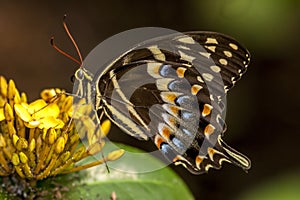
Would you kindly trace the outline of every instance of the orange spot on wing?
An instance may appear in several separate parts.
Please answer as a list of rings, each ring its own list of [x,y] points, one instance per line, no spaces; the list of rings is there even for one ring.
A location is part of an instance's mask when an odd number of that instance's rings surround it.
[[[209,153],[212,157],[216,152],[213,148],[209,147],[207,151],[208,151],[208,155]]]
[[[209,124],[205,127],[204,132],[204,134],[207,136],[211,135],[214,131],[215,129],[215,127],[210,124]]]
[[[184,157],[180,155],[176,155],[174,159],[173,158],[173,163],[176,165],[180,165],[180,164],[184,166],[186,169],[187,167],[188,166],[184,163],[188,163],[188,162]]]
[[[182,160],[181,156],[177,155],[173,160],[173,162],[176,162]]]
[[[212,109],[212,106],[208,104],[204,104],[204,107],[202,113],[203,116],[206,116],[210,114]]]
[[[179,78],[183,78],[184,76],[184,74],[186,70],[186,68],[180,67],[178,68],[177,68],[176,72]]]
[[[165,141],[158,135],[156,135],[154,140],[157,147],[158,148],[160,149],[161,148],[161,144]]]
[[[177,124],[176,123],[176,119],[173,117],[169,117],[169,122],[173,125]]]
[[[163,94],[163,96],[162,96],[166,102],[169,102],[174,103],[174,101],[175,101],[177,97],[176,94],[172,93],[165,93],[167,94]]]
[[[178,107],[174,106],[170,106],[170,107],[171,112],[175,115],[178,115],[179,109]]]
[[[195,160],[195,161],[197,168],[201,169],[200,168],[200,165],[204,159],[200,156],[198,155]]]
[[[198,85],[193,85],[191,88],[191,92],[194,96],[195,95],[202,89],[202,86]]]
[[[157,75],[159,75],[159,73],[160,65],[156,65],[158,66],[153,67],[153,73]]]
[[[171,130],[167,127],[165,125],[162,129],[162,133],[161,133],[163,137],[167,140],[169,140],[171,134]]]

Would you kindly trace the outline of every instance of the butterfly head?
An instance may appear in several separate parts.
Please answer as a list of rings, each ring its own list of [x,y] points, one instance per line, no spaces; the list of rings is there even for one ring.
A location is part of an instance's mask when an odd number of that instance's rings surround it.
[[[75,96],[80,98],[84,98],[88,101],[86,102],[94,102],[95,94],[95,85],[93,82],[93,74],[88,71],[87,69],[82,66],[75,72],[74,76],[75,80],[74,81],[74,90]]]
[[[86,69],[82,66],[78,69],[77,69],[74,75],[75,80],[80,81],[86,81],[91,82],[93,79],[93,75]]]

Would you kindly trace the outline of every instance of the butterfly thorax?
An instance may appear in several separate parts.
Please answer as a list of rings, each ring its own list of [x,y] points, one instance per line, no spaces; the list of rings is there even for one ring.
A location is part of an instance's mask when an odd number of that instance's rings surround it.
[[[76,80],[74,84],[75,92],[76,90],[75,97],[76,97],[80,99],[84,98],[86,101],[86,103],[91,103],[95,105],[96,103],[96,92],[95,85],[93,81],[93,76],[89,71],[82,67],[81,67],[75,72],[75,76]]]

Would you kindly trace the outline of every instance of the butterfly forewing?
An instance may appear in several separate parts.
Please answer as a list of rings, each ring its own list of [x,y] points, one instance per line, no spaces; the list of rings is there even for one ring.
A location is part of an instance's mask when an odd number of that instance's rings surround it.
[[[244,73],[249,63],[249,52],[230,37],[218,33],[206,32],[191,32],[180,35],[172,35],[158,38],[140,45],[130,50],[111,63],[105,70],[95,77],[97,83],[98,107],[102,107],[109,118],[128,134],[142,140],[152,139],[168,160],[177,164],[182,164],[193,173],[199,174],[207,171],[210,167],[220,168],[223,161],[231,162],[245,169],[250,168],[250,162],[246,157],[229,147],[222,141],[221,136],[226,127],[223,117],[224,113],[224,99],[226,93]]]

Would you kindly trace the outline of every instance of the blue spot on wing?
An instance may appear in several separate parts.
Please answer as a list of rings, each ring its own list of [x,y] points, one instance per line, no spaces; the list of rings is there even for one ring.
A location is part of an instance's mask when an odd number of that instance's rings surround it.
[[[174,149],[168,144],[162,144],[161,147],[161,151],[164,155],[169,161],[173,162],[173,160],[176,156],[178,154],[176,154]]]
[[[173,144],[178,148],[181,150],[179,151],[185,151],[186,150],[186,146],[177,138],[175,136],[172,140]]]
[[[162,67],[161,65],[160,72],[161,76],[166,77],[177,77],[176,70],[173,69],[171,65],[163,65]]]

